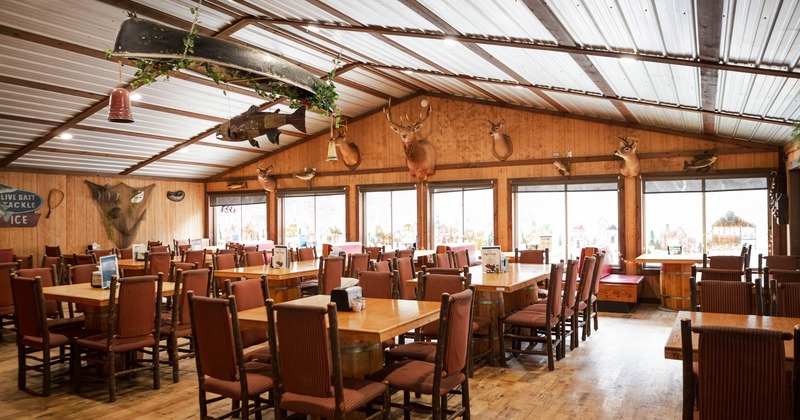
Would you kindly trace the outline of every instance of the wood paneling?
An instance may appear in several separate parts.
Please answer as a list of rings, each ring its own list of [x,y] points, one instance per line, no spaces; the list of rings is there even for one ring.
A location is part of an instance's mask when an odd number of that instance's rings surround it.
[[[19,189],[35,192],[44,198],[46,204],[38,212],[42,214],[39,224],[32,228],[0,228],[0,248],[12,247],[18,255],[33,254],[35,265],[40,263],[46,245],[60,245],[63,253],[82,252],[90,243],[97,242],[105,249],[118,246],[107,238],[104,226],[104,219],[84,180],[102,185],[107,184],[114,185],[121,182],[134,187],[143,187],[155,183],[146,215],[134,240],[135,243],[144,243],[148,240],[159,240],[168,244],[175,238],[185,239],[205,236],[204,221],[206,208],[203,183],[195,182],[153,180],[141,178],[104,177],[100,176],[89,177],[6,171],[0,171],[0,183]],[[50,218],[46,220],[48,194],[51,189],[58,189],[66,193],[63,202],[52,213]],[[167,191],[183,190],[187,196],[182,202],[172,202],[166,198]]]

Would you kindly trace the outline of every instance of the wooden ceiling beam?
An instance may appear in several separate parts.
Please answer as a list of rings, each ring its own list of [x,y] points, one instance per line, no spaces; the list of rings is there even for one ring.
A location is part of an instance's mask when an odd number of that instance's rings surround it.
[[[178,18],[170,14],[130,0],[99,0],[100,2],[134,13],[138,16],[146,16],[172,26],[180,28],[187,28],[191,26],[193,22]],[[202,35],[211,36],[216,35],[213,31],[196,24],[197,33]]]
[[[698,51],[699,59],[705,61],[720,61],[720,51],[723,14],[723,1],[697,2],[697,21]],[[700,101],[702,109],[715,111],[718,88],[719,70],[711,68],[700,68]],[[715,119],[712,115],[703,114],[703,131],[707,134],[716,134]]]
[[[516,48],[585,55],[621,59],[629,59],[647,62],[703,68],[710,68],[721,70],[796,79],[800,79],[800,72],[767,68],[771,64],[767,63],[758,68],[742,64],[722,63],[715,61],[708,61],[690,58],[679,58],[621,52],[580,47],[570,47],[561,45],[541,44],[525,40],[514,40],[468,35],[459,35],[453,36],[438,32],[433,32],[367,25],[360,26],[335,24],[327,22],[307,21],[302,21],[264,17],[253,17],[258,21],[284,25],[304,26],[311,25],[324,29],[337,30],[348,32],[364,32],[376,35],[388,35],[441,40],[449,38],[459,42],[492,45]]]

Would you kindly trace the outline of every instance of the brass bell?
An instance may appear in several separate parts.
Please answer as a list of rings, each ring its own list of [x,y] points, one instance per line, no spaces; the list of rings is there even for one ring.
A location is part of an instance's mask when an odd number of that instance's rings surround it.
[[[329,141],[328,146],[327,161],[338,161],[338,159],[336,151],[336,146],[334,141]]]
[[[127,123],[134,123],[132,116],[130,98],[128,90],[119,86],[118,88],[113,89],[110,95],[109,107],[109,111],[107,120],[110,122]]]

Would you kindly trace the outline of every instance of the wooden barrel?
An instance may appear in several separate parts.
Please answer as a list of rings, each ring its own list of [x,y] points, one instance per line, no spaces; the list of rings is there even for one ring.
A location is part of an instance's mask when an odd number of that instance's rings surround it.
[[[517,310],[522,309],[538,301],[538,288],[535,284],[525,288],[509,293],[504,296],[505,302],[505,313],[510,313]]]
[[[85,328],[100,331],[106,331],[107,327],[109,312],[109,307],[105,306],[101,307],[84,305]]]
[[[269,293],[271,298],[277,303],[298,299],[301,297],[301,291],[299,279],[290,279],[285,283],[273,285],[273,282],[269,281]]]
[[[344,377],[364,379],[366,375],[377,371],[381,369],[383,365],[383,351],[382,344],[372,342],[356,340],[341,340],[340,348],[342,361],[342,373]]]
[[[482,292],[478,291],[475,295],[474,304],[474,317],[481,317],[491,319],[495,337],[497,337],[497,319],[505,315],[505,301],[503,292]],[[487,343],[482,341],[475,343],[473,350],[473,354],[480,354],[485,352],[487,347]],[[495,338],[493,351],[496,355],[499,351],[499,342]]]
[[[691,275],[691,264],[678,264],[662,263],[660,278],[660,291],[662,302],[662,307],[667,309],[674,310],[690,309],[690,291],[689,278]]]

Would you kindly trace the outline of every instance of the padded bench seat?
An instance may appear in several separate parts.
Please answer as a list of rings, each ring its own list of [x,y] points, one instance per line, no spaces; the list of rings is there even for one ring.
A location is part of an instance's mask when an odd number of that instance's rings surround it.
[[[598,309],[601,311],[608,311],[617,312],[621,310],[628,313],[630,309],[637,301],[638,293],[642,290],[644,277],[640,275],[611,274],[600,279],[598,298]]]

